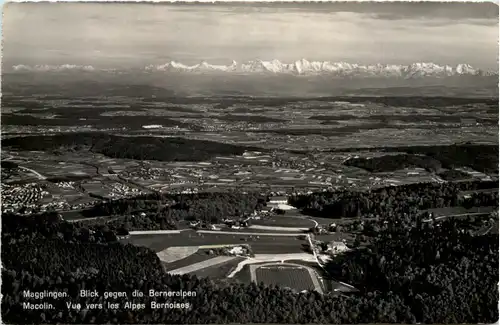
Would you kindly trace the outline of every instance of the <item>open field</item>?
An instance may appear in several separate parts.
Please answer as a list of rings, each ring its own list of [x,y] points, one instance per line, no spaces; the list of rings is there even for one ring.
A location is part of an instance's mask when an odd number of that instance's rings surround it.
[[[187,266],[176,269],[169,271],[168,272],[168,273],[173,274],[178,274],[180,275],[202,270],[208,267],[212,267],[220,265],[233,260],[237,258],[233,256],[217,256],[200,262],[191,264]]]
[[[182,259],[181,259],[168,263],[162,262],[164,268],[167,272],[182,268],[194,264],[208,260],[214,257],[209,255],[205,252],[197,251],[197,252]]]
[[[230,281],[237,283],[242,283],[247,284],[251,283],[252,280],[250,270],[250,264],[246,264],[248,265],[245,265],[236,273],[230,278],[226,278]],[[232,274],[232,271],[228,274]]]
[[[328,291],[338,291],[347,292],[355,290],[350,286],[328,278],[328,276],[322,275],[323,271],[317,264],[312,255],[303,253],[301,249],[294,248],[290,246],[286,247],[280,246],[274,249],[267,244],[258,242],[249,244],[257,255],[253,258],[246,258],[209,255],[207,249],[217,245],[201,246],[206,249],[198,249],[198,247],[189,247],[194,253],[182,258],[163,263],[165,270],[170,273],[181,274],[188,273],[202,277],[206,277],[227,282],[249,283],[253,280],[260,282],[259,275],[263,278],[264,283],[274,285],[284,285],[297,290],[309,290],[319,286],[319,292]],[[292,269],[278,270],[287,274],[295,272],[297,267],[302,266],[307,269],[298,269],[299,274],[308,269],[306,281],[290,280],[296,276],[291,274],[292,278],[274,275],[278,271],[262,269],[264,273],[268,271],[272,274],[263,276],[260,267],[272,266],[281,267],[291,264]],[[279,254],[287,249],[290,254]],[[158,253],[161,260],[163,253],[167,250]],[[310,280],[313,275],[315,280]]]
[[[287,232],[283,234],[287,236],[262,235],[262,233],[250,236],[237,232],[216,233],[212,231],[208,231],[205,233],[198,233],[188,230],[177,234],[168,233],[164,234],[135,235],[121,241],[141,246],[145,246],[159,252],[169,247],[192,246],[200,247],[200,246],[208,248],[213,245],[228,245],[249,244],[255,254],[260,254],[303,253],[303,245],[306,241],[297,239],[299,234],[292,235]],[[333,241],[341,241],[344,239],[352,239],[352,235],[347,233],[334,233],[326,235],[316,235],[315,239],[328,242]]]
[[[293,236],[283,236],[279,237],[271,236],[260,236],[259,240],[253,241],[245,241],[240,238],[247,238],[249,236],[229,234],[216,234],[210,233],[197,235],[195,232],[187,231],[180,234],[148,235],[138,235],[122,240],[122,242],[141,246],[145,246],[159,252],[169,247],[182,246],[195,246],[212,245],[235,244],[250,244],[255,252],[266,252],[273,253],[286,252],[290,250],[297,252],[302,252],[301,246],[304,242]]]
[[[256,282],[263,282],[267,285],[275,285],[292,288],[298,291],[315,289],[320,292],[322,292],[321,288],[317,279],[314,282],[312,278],[316,276],[311,274],[306,268],[289,264],[269,264],[267,265],[259,266],[250,266],[251,270],[254,267]]]
[[[226,282],[229,281],[227,277],[238,265],[244,258],[238,257],[231,257],[231,259],[228,258],[221,263],[196,270],[190,273],[199,277],[207,277],[213,279],[222,280]]]
[[[171,263],[185,258],[197,252],[199,248],[196,246],[185,246],[181,247],[169,247],[166,249],[162,251],[157,253],[157,255],[163,263]]]

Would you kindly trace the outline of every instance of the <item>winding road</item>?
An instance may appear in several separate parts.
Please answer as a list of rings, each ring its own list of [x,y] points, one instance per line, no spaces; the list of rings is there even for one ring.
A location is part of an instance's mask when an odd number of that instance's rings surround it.
[[[38,179],[42,180],[46,180],[48,178],[38,172],[32,169],[26,167],[20,166],[18,166],[18,168],[31,173],[37,176]]]

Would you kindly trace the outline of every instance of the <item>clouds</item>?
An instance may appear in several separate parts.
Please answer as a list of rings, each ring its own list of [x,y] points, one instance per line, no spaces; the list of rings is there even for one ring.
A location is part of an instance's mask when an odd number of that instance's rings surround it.
[[[410,15],[410,9],[377,6],[379,12],[367,12],[366,8],[350,8],[315,6],[280,5],[263,5],[220,6],[113,4],[11,4],[4,14],[4,60],[33,64],[112,64],[133,65],[156,64],[170,60],[181,60],[187,63],[196,63],[202,60],[225,63],[231,60],[276,59],[291,61],[302,58],[313,60],[345,61],[361,63],[373,63],[380,62],[402,64],[418,61],[433,61],[437,63],[454,64],[466,62],[479,67],[497,70],[498,21],[485,12],[459,10],[452,4],[442,5],[433,11],[420,6],[416,13]],[[427,17],[421,15],[430,11]]]

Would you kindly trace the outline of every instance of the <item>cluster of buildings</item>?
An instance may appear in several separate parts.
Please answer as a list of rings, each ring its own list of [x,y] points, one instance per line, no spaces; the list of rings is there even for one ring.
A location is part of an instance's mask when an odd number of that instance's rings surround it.
[[[347,245],[345,240],[341,241],[336,241],[326,242],[312,239],[310,243],[312,245],[311,249],[314,255],[318,257],[318,262],[323,263],[328,262],[333,256],[344,253],[351,250]]]
[[[273,158],[272,167],[275,168],[279,168],[292,169],[301,171],[305,171],[309,172],[315,169],[322,169],[325,163],[323,162],[317,162],[313,160],[313,159],[309,157],[305,157],[300,159],[287,159],[287,157],[280,157],[278,154],[274,153],[272,154]],[[322,170],[327,170],[325,168]]]
[[[37,203],[41,200],[44,195],[48,195],[49,193],[41,188],[38,184],[34,183],[28,183],[28,184],[12,186],[7,184],[3,184],[1,189],[2,209],[3,212],[14,212],[19,210],[22,208],[29,209],[33,209],[37,207]]]
[[[133,196],[142,194],[144,193],[137,188],[132,188],[124,184],[116,182],[109,185],[111,191],[109,195],[109,197],[114,198],[118,198],[126,196]]]
[[[244,228],[249,226],[249,221],[252,217],[249,217],[245,218],[234,218],[236,219],[227,218],[222,220],[224,226],[231,229],[239,229]],[[221,230],[221,228],[215,225],[205,221],[199,220],[197,220],[190,223],[189,226],[194,229],[204,229],[216,231]]]
[[[237,256],[241,256],[248,257],[253,255],[253,254],[249,245],[238,245],[236,246],[230,247],[226,247],[222,249],[222,255]]]
[[[121,172],[122,176],[129,178],[143,179],[148,180],[152,180],[157,179],[163,176],[166,174],[164,169],[156,168],[151,168],[142,166],[138,168],[133,170],[128,170]]]
[[[61,188],[63,188],[74,189],[75,187],[75,182],[71,182],[73,181],[69,182],[60,182],[56,183],[56,187],[57,186]]]
[[[81,210],[91,207],[101,201],[99,200],[85,200],[84,202],[73,204],[68,203],[64,197],[59,195],[53,196],[42,185],[35,183],[29,183],[22,185],[16,185],[2,184],[1,194],[2,210],[3,213],[9,212],[13,212],[25,214],[39,213],[53,210],[60,211]],[[73,182],[57,182],[55,186],[65,189],[75,189],[77,183]]]

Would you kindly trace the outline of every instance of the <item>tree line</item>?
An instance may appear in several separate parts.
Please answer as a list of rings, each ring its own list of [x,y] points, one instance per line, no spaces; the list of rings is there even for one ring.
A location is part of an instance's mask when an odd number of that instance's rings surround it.
[[[198,220],[210,223],[220,223],[225,218],[231,217],[236,219],[250,214],[257,210],[261,210],[266,205],[267,197],[255,192],[244,193],[234,192],[210,192],[208,193],[182,194],[155,193],[142,195],[135,197],[102,202],[83,212],[86,217],[109,216],[117,216],[121,218],[108,220],[96,221],[96,223],[105,223],[109,227],[116,229],[123,228],[129,230],[162,230],[177,229],[178,221],[193,221]]]
[[[76,133],[45,135],[34,137],[30,136],[6,138],[1,141],[3,146],[18,150],[40,151],[75,150],[87,150],[105,155],[112,158],[122,158],[142,160],[175,161],[205,161],[219,155],[241,155],[247,150],[254,150],[258,148],[234,145],[204,140],[199,140],[171,137],[164,138],[145,136],[126,137],[101,133],[91,133],[81,132]]]
[[[395,215],[414,214],[419,211],[428,209],[460,206],[474,204],[498,206],[498,192],[481,192],[482,189],[498,188],[498,182],[494,181],[483,182],[479,181],[469,181],[456,183],[418,183],[399,186],[393,186],[363,191],[330,191],[299,195],[293,195],[289,197],[289,203],[309,215],[327,218],[381,217],[387,218]],[[462,191],[477,191],[471,200],[463,200],[461,195]]]
[[[364,158],[352,158],[343,163],[348,166],[352,166],[361,168],[375,172],[385,172],[398,170],[406,168],[423,168],[434,173],[441,168],[446,168],[451,170],[461,167],[469,167],[475,170],[486,173],[494,173],[498,174],[499,150],[497,145],[465,143],[460,144],[433,146],[417,146],[395,147],[371,148],[358,148],[357,151],[362,150],[406,153],[401,154],[381,156],[368,159]]]

